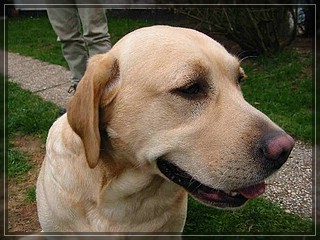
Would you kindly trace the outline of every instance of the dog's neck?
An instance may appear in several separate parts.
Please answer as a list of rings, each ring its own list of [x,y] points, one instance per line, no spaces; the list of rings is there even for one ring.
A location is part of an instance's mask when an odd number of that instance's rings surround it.
[[[132,229],[132,223],[136,223],[133,231],[157,232],[164,231],[178,232],[183,230],[186,214],[187,195],[185,190],[175,184],[168,181],[156,174],[150,174],[149,166],[143,166],[132,168],[117,166],[108,163],[104,168],[105,170],[98,201],[97,203],[99,211],[108,219],[108,223],[112,231],[121,231],[121,228],[126,229],[129,225]],[[162,196],[166,196],[165,200]]]
[[[101,217],[99,225],[104,229],[95,229],[98,231],[121,232],[130,230],[132,232],[182,232],[185,222],[187,207],[187,194],[185,190],[179,186],[163,178],[155,172],[153,168],[150,164],[135,166],[122,151],[118,152],[113,149],[108,137],[105,133],[101,133],[101,149],[98,169],[101,169],[99,192],[97,202],[96,213]]]

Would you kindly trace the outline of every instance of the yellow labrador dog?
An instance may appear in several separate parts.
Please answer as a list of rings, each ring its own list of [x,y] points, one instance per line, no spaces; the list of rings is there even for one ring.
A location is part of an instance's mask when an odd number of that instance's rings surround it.
[[[68,112],[57,120],[51,128],[47,139],[46,154],[37,182],[37,203],[40,222],[44,232],[182,232],[185,223],[187,208],[187,194],[207,205],[222,208],[232,208],[242,206],[248,200],[256,197],[265,191],[264,180],[284,164],[294,145],[293,139],[267,117],[244,100],[240,88],[240,82],[246,77],[237,58],[229,54],[218,42],[195,30],[165,26],[154,26],[137,30],[125,36],[106,54],[96,55],[89,60],[87,70],[68,106]]]

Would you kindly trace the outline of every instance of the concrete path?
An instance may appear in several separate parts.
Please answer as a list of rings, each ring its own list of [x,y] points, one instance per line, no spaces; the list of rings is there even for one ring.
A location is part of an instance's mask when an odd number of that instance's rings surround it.
[[[268,184],[266,192],[264,196],[283,207],[285,211],[298,214],[307,217],[312,217],[312,177],[315,173],[312,169],[312,147],[298,141],[288,161],[280,171],[274,176],[268,180]],[[8,72],[10,81],[17,82],[24,88],[28,89],[46,99],[52,101],[61,106],[65,107],[71,95],[67,93],[71,77],[70,72],[63,67],[46,63],[14,53],[8,53]]]
[[[30,57],[26,57],[19,54],[13,53],[8,53],[8,73],[11,81],[19,83],[23,88],[30,90],[35,93],[39,95],[45,99],[54,102],[62,107],[66,107],[67,103],[69,99],[72,95],[67,92],[70,85],[71,73],[65,68],[61,66],[57,65],[50,64],[34,59]]]

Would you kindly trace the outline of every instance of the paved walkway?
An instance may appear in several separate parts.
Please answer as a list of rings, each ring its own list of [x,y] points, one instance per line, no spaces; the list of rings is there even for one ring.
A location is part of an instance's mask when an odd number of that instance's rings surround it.
[[[14,53],[8,53],[8,72],[10,79],[14,82],[18,82],[23,88],[28,89],[46,99],[54,102],[62,107],[66,107],[68,101],[71,96],[67,91],[70,85],[71,73],[62,66],[50,64]]]
[[[267,190],[265,194],[266,198],[270,199],[285,209],[284,211],[299,214],[308,217],[312,216],[312,174],[315,174],[312,170],[312,147],[298,141],[288,161],[280,171],[268,181]],[[46,63],[13,53],[8,53],[8,72],[10,81],[17,82],[24,88],[28,89],[46,99],[52,101],[61,106],[66,106],[70,96],[67,92],[69,86],[70,72],[63,67]]]

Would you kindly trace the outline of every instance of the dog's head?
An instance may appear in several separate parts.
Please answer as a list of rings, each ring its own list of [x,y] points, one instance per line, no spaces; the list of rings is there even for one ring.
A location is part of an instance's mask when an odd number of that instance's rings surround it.
[[[254,198],[264,191],[264,179],[281,167],[287,159],[294,145],[293,139],[262,113],[245,101],[241,93],[240,82],[246,77],[237,58],[231,55],[218,43],[205,35],[190,29],[155,26],[134,31],[119,41],[108,53],[94,56],[89,62],[87,70],[77,89],[75,96],[71,99],[68,110],[68,119],[72,128],[82,139],[85,149],[88,163],[91,168],[95,167],[101,157],[101,152],[107,152],[114,161],[125,162],[140,166],[149,165],[152,173],[160,175],[182,186],[195,198],[207,204],[219,207],[234,207],[243,205],[247,199]]]

